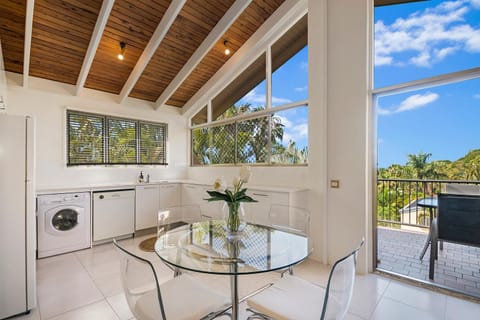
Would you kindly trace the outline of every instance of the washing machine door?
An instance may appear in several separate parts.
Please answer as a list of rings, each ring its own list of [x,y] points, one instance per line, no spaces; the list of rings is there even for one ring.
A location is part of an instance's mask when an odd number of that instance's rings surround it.
[[[65,206],[63,207],[57,207],[48,211],[45,218],[45,231],[50,234],[57,236],[69,235],[76,232],[79,227],[82,223],[84,218],[84,208],[80,207],[70,206]]]

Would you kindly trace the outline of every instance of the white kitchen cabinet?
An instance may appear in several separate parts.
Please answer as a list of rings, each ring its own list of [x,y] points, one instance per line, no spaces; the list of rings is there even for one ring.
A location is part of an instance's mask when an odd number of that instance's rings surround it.
[[[160,192],[160,185],[143,185],[136,187],[136,196],[135,207],[136,219],[135,230],[140,230],[157,226],[157,215],[160,208],[160,202],[159,198]]]
[[[183,184],[182,189],[182,205],[196,205],[200,206],[201,212],[204,216],[209,218],[216,219],[222,219],[222,212],[221,208],[223,203],[219,201],[215,202],[209,202],[204,199],[210,198],[206,190],[212,190],[212,186],[193,184]]]
[[[169,207],[178,206],[181,204],[181,185],[177,184],[166,184],[164,185],[160,185],[159,188],[160,193],[159,194],[160,204],[160,208],[165,208]]]

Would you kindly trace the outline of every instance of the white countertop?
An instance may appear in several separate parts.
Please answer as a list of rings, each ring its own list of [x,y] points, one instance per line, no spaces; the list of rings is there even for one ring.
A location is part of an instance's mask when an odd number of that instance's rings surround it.
[[[133,189],[137,186],[148,185],[173,184],[176,183],[201,185],[206,186],[210,186],[213,184],[196,181],[172,179],[173,180],[166,180],[152,181],[148,183],[125,182],[111,183],[105,183],[93,184],[86,186],[65,187],[61,186],[45,187],[38,187],[36,191],[37,195],[64,193],[92,192],[99,191],[123,189]],[[246,187],[250,190],[258,190],[274,192],[294,192],[307,191],[307,188],[287,187],[271,186],[247,185]]]

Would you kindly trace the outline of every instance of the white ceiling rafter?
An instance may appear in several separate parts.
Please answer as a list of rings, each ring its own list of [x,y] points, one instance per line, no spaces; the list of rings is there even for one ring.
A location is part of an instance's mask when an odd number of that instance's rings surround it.
[[[34,0],[28,0],[26,4],[25,28],[24,49],[23,73],[23,86],[28,87],[29,70],[30,62],[31,41],[32,39],[33,17],[34,5]]]
[[[161,20],[147,45],[141,55],[135,66],[124,85],[119,95],[119,103],[123,103],[130,93],[159,46],[180,12],[187,0],[173,0]]]
[[[97,19],[95,27],[81,68],[79,75],[77,79],[76,90],[76,96],[81,95],[80,94],[83,89],[97,50],[110,14],[114,4],[115,0],[104,0]]]
[[[261,53],[265,52],[267,48],[274,40],[279,38],[285,31],[290,29],[296,22],[308,12],[308,0],[287,0],[276,10],[240,48],[189,100],[182,108],[182,114],[187,117],[191,117],[203,107],[207,104],[210,99],[227,85],[232,80],[239,76],[250,64],[256,60]]]
[[[245,10],[252,1],[253,0],[237,0],[219,21],[183,67],[174,79],[170,83],[160,96],[155,103],[155,109],[156,109],[165,104],[172,94],[174,94],[177,89],[194,69],[208,53],[211,49],[224,34],[228,29],[236,20],[241,13]]]

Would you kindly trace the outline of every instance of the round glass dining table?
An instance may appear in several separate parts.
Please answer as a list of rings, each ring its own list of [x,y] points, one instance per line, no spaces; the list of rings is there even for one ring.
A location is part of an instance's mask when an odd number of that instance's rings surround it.
[[[243,275],[267,272],[286,268],[302,261],[307,258],[310,252],[309,240],[307,236],[291,230],[253,224],[248,223],[240,236],[233,238],[227,237],[223,221],[203,221],[185,225],[168,231],[159,237],[155,244],[155,251],[162,260],[175,268],[197,272],[230,276],[232,307],[232,319],[238,319],[238,307],[239,303],[238,290],[238,275]]]

